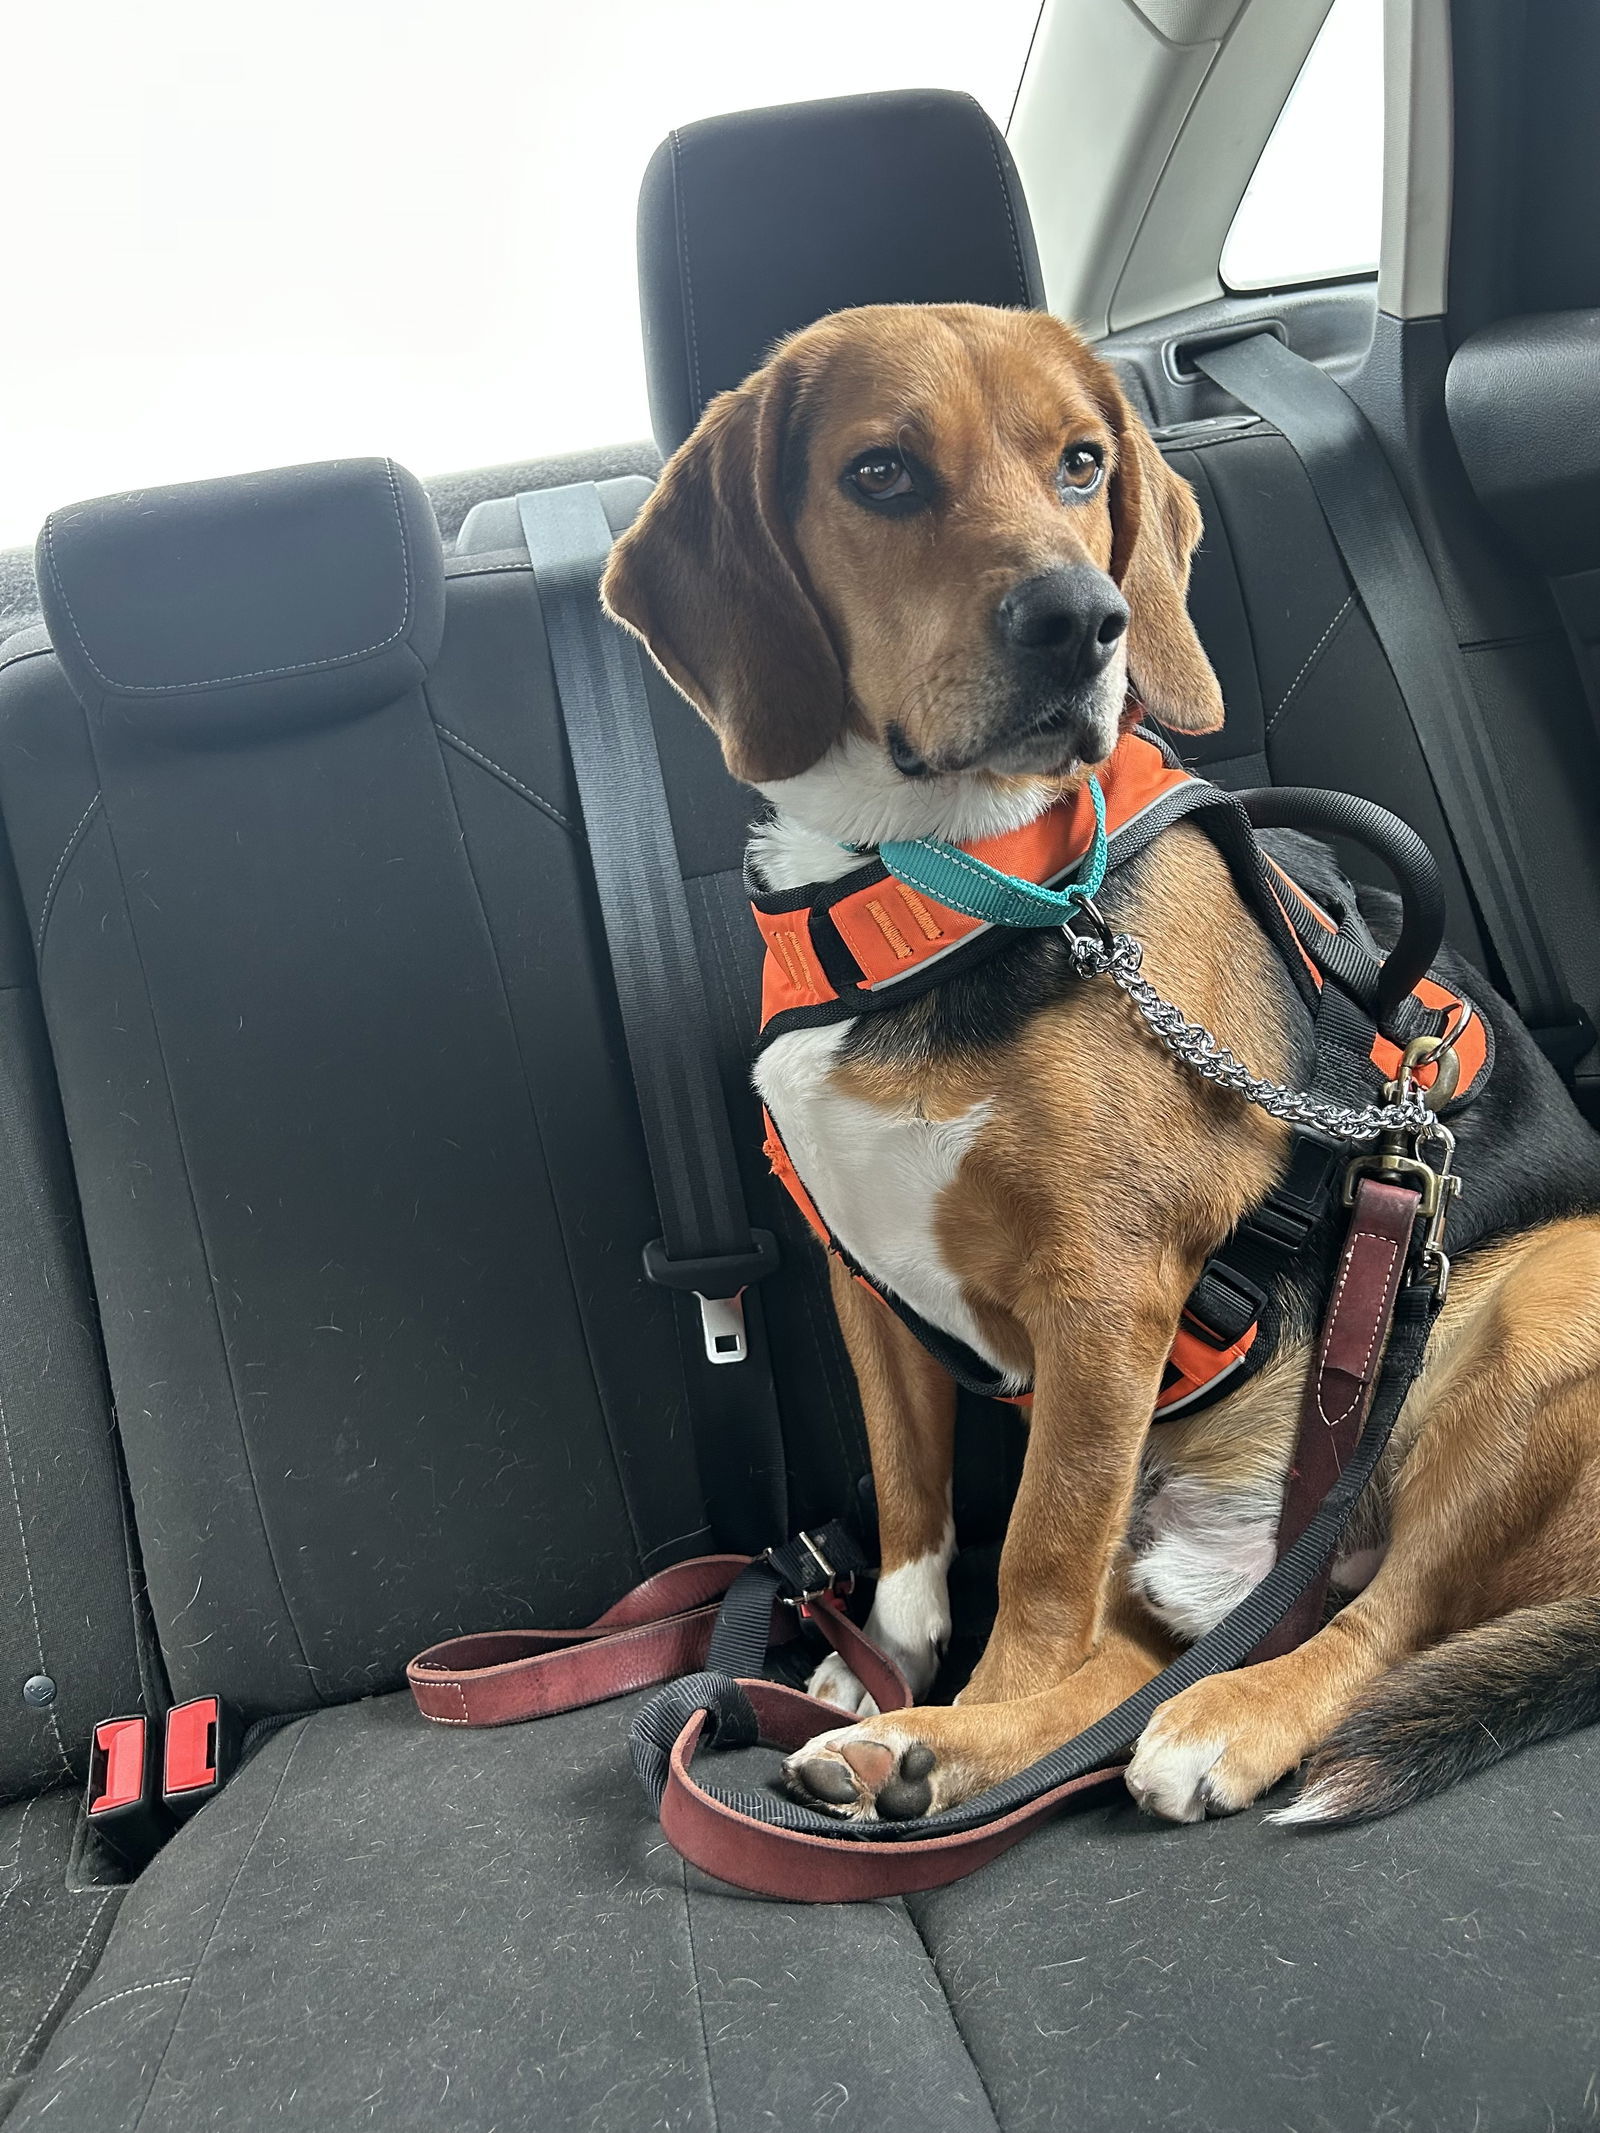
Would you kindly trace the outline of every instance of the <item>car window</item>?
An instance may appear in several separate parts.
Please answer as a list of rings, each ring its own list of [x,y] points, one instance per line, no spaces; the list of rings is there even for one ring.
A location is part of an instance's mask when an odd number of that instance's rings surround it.
[[[1020,77],[1040,0],[810,0],[804,9],[729,0],[342,0],[277,0],[269,7],[186,0],[74,0],[73,6],[16,9],[7,23],[8,114],[0,148],[9,201],[10,306],[0,349],[0,547],[30,541],[49,507],[90,494],[322,457],[386,451],[428,474],[648,435],[635,289],[634,209],[640,175],[654,145],[672,126],[725,110],[872,89],[938,85],[971,90],[1004,126]]]
[[[1382,0],[1335,0],[1285,104],[1235,216],[1220,258],[1221,280],[1235,291],[1294,285],[1374,271],[1378,263],[1382,208],[1383,108]]]

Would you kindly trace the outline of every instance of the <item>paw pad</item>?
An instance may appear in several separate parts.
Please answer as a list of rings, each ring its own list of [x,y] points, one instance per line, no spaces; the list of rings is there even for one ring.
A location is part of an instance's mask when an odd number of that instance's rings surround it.
[[[928,1813],[932,1806],[937,1757],[925,1742],[885,1740],[851,1730],[820,1736],[789,1758],[784,1767],[785,1785],[795,1799],[847,1817],[910,1821]]]

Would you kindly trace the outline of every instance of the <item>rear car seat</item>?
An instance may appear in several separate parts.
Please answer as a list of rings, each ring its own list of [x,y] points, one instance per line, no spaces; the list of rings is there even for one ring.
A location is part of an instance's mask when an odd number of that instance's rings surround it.
[[[91,1726],[111,1712],[136,1710],[158,1688],[155,1661],[137,1633],[137,1571],[125,1520],[124,1492],[66,1148],[35,983],[33,950],[7,851],[0,843],[0,1375],[0,1710],[0,2116],[100,1953],[120,1900],[122,1873],[82,1841],[80,1806]],[[9,645],[0,651],[0,670],[30,653]]]
[[[1593,1834],[1594,1752],[1564,1741],[1400,1822],[1290,1847],[1257,1819],[1158,1831],[1117,1805],[1055,1827],[967,1885],[913,1902],[810,1911],[742,1901],[683,1871],[646,1819],[625,1763],[627,1703],[498,1734],[424,1727],[390,1687],[409,1649],[462,1625],[584,1618],[659,1552],[691,1552],[699,1513],[670,1316],[636,1271],[652,1223],[528,571],[515,554],[467,553],[445,580],[423,502],[406,476],[367,462],[109,501],[58,521],[44,577],[54,644],[0,675],[0,774],[75,1154],[158,1626],[176,1687],[222,1690],[259,1713],[318,1709],[279,1732],[147,1869],[10,2123],[17,2128],[657,2126],[1026,2127],[1401,2121],[1519,2123],[1534,2095],[1564,2114],[1586,2081],[1595,1933],[1581,1865]],[[1027,254],[1001,144],[965,100],[931,99],[898,138],[877,128],[852,220],[771,221],[773,252],[850,253],[844,296],[988,295]],[[756,957],[732,892],[745,809],[692,718],[669,698],[659,706],[676,824],[736,1024]],[[950,187],[987,202],[988,284],[872,287],[859,268],[943,217]],[[793,1453],[792,1497],[849,1478],[848,1416],[832,1444]],[[784,136],[791,218],[841,147]],[[826,1327],[780,1373],[819,1398]]]

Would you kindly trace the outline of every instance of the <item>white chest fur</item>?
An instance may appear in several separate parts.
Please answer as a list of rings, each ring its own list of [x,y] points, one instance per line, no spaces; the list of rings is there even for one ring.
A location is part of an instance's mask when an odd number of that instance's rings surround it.
[[[990,1105],[981,1102],[954,1120],[931,1121],[912,1110],[891,1111],[841,1090],[832,1076],[849,1024],[790,1032],[767,1047],[758,1060],[755,1081],[793,1163],[825,1222],[844,1249],[868,1272],[939,1329],[963,1341],[995,1365],[957,1277],[941,1252],[936,1229],[940,1203],[990,1114]]]

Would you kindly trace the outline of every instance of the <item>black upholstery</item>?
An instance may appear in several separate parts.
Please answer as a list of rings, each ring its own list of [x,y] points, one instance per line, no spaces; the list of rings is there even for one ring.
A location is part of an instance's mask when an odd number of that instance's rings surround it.
[[[448,625],[426,681],[354,715],[348,665],[280,678],[247,718],[229,693],[201,693],[176,723],[85,683],[80,705],[53,655],[18,664],[0,723],[0,772],[69,1123],[154,1611],[176,1693],[225,1692],[255,1715],[392,1686],[410,1652],[458,1627],[587,1619],[642,1573],[708,1543],[673,1311],[639,1266],[655,1218],[526,558],[466,556],[451,566]],[[178,675],[197,671],[189,618],[217,598],[220,553],[244,596],[330,518],[330,479],[316,469],[279,477],[264,521],[254,479],[78,510],[74,554],[147,591],[141,626]],[[746,820],[742,797],[712,768],[717,807],[680,801],[694,885],[754,1185],[768,1196],[743,1061],[757,944],[725,921]],[[773,1325],[796,1388],[791,1416],[803,1515],[831,1507],[865,1459],[813,1267]],[[391,493],[382,464],[333,472],[334,512],[354,540],[349,616],[337,604],[346,551],[319,547],[321,641],[359,645],[381,617],[361,504]],[[699,753],[673,749],[672,791],[705,791],[715,749],[663,687],[661,709]],[[444,587],[436,534],[408,527],[413,585]],[[261,664],[286,667],[307,638],[291,621],[277,651],[257,602]],[[203,600],[182,574],[204,533]],[[622,519],[646,489],[619,483]]]
[[[1150,1824],[1125,1800],[1061,1820],[970,1881],[909,1900],[844,1907],[777,1906],[724,1889],[683,1866],[642,1811],[625,1746],[632,1701],[483,1735],[422,1726],[402,1697],[317,1714],[277,1735],[129,1892],[104,1957],[61,2025],[7,2132],[207,2133],[364,2133],[367,2126],[459,2133],[805,2128],[942,2133],[1192,2133],[1279,2126],[1329,2133],[1392,2123],[1426,2133],[1583,2125],[1600,1960],[1592,1886],[1600,1730],[1549,1745],[1393,1822],[1297,1839],[1251,1815],[1189,1828]]]
[[[1509,543],[1547,580],[1569,638],[1591,712],[1600,726],[1600,310],[1588,308],[1501,320],[1468,337],[1455,351],[1446,378],[1446,409],[1453,441],[1479,501]],[[1591,940],[1595,927],[1580,920],[1567,936]],[[1583,876],[1571,863],[1572,844],[1562,840],[1567,875]],[[1593,1054],[1580,1071],[1600,1075],[1600,1058]],[[1592,794],[1585,794],[1585,820],[1593,821]]]
[[[1005,140],[972,97],[932,90],[840,98],[712,118],[673,132],[645,171],[638,214],[641,309],[654,431],[664,453],[685,440],[708,401],[757,367],[775,341],[833,310],[884,302],[964,302],[1037,307],[1044,302],[1042,277],[1025,202]]]
[[[33,974],[33,952],[3,841],[0,837],[0,1296],[0,1594],[0,1800],[84,1778],[89,1728],[97,1717],[138,1704],[141,1687],[133,1603],[134,1568],[125,1534],[121,1480],[68,1159]],[[0,690],[17,669],[14,646],[0,654]],[[30,1680],[54,1685],[44,1702],[22,1693]],[[7,1942],[0,1931],[0,1973]]]
[[[4,2118],[50,2042],[54,2030],[96,1965],[113,1927],[124,1892],[122,1871],[85,1838],[79,1789],[58,1786],[0,1806],[0,2120]]]
[[[339,2133],[378,2126],[415,2133],[666,2129],[686,2133],[825,2125],[846,2133],[918,2125],[933,2133],[996,2133],[995,2121],[925,1948],[901,1904],[780,1910],[717,1887],[682,1865],[641,1813],[625,1743],[633,1700],[525,1728],[471,1736],[420,1724],[406,1699],[390,1698],[315,1716],[278,1736],[131,1891],[111,1946],[7,2131],[71,2127],[75,2133],[259,2133]]]
[[[80,1805],[91,1725],[103,1715],[139,1707],[144,1691],[135,1614],[137,1567],[125,1528],[123,1489],[66,1148],[34,978],[33,951],[4,842],[0,837],[0,1326],[0,1929],[0,2118],[95,1960],[114,1919],[118,1888],[80,1854]],[[25,643],[0,648],[0,688],[6,666],[30,658]]]

